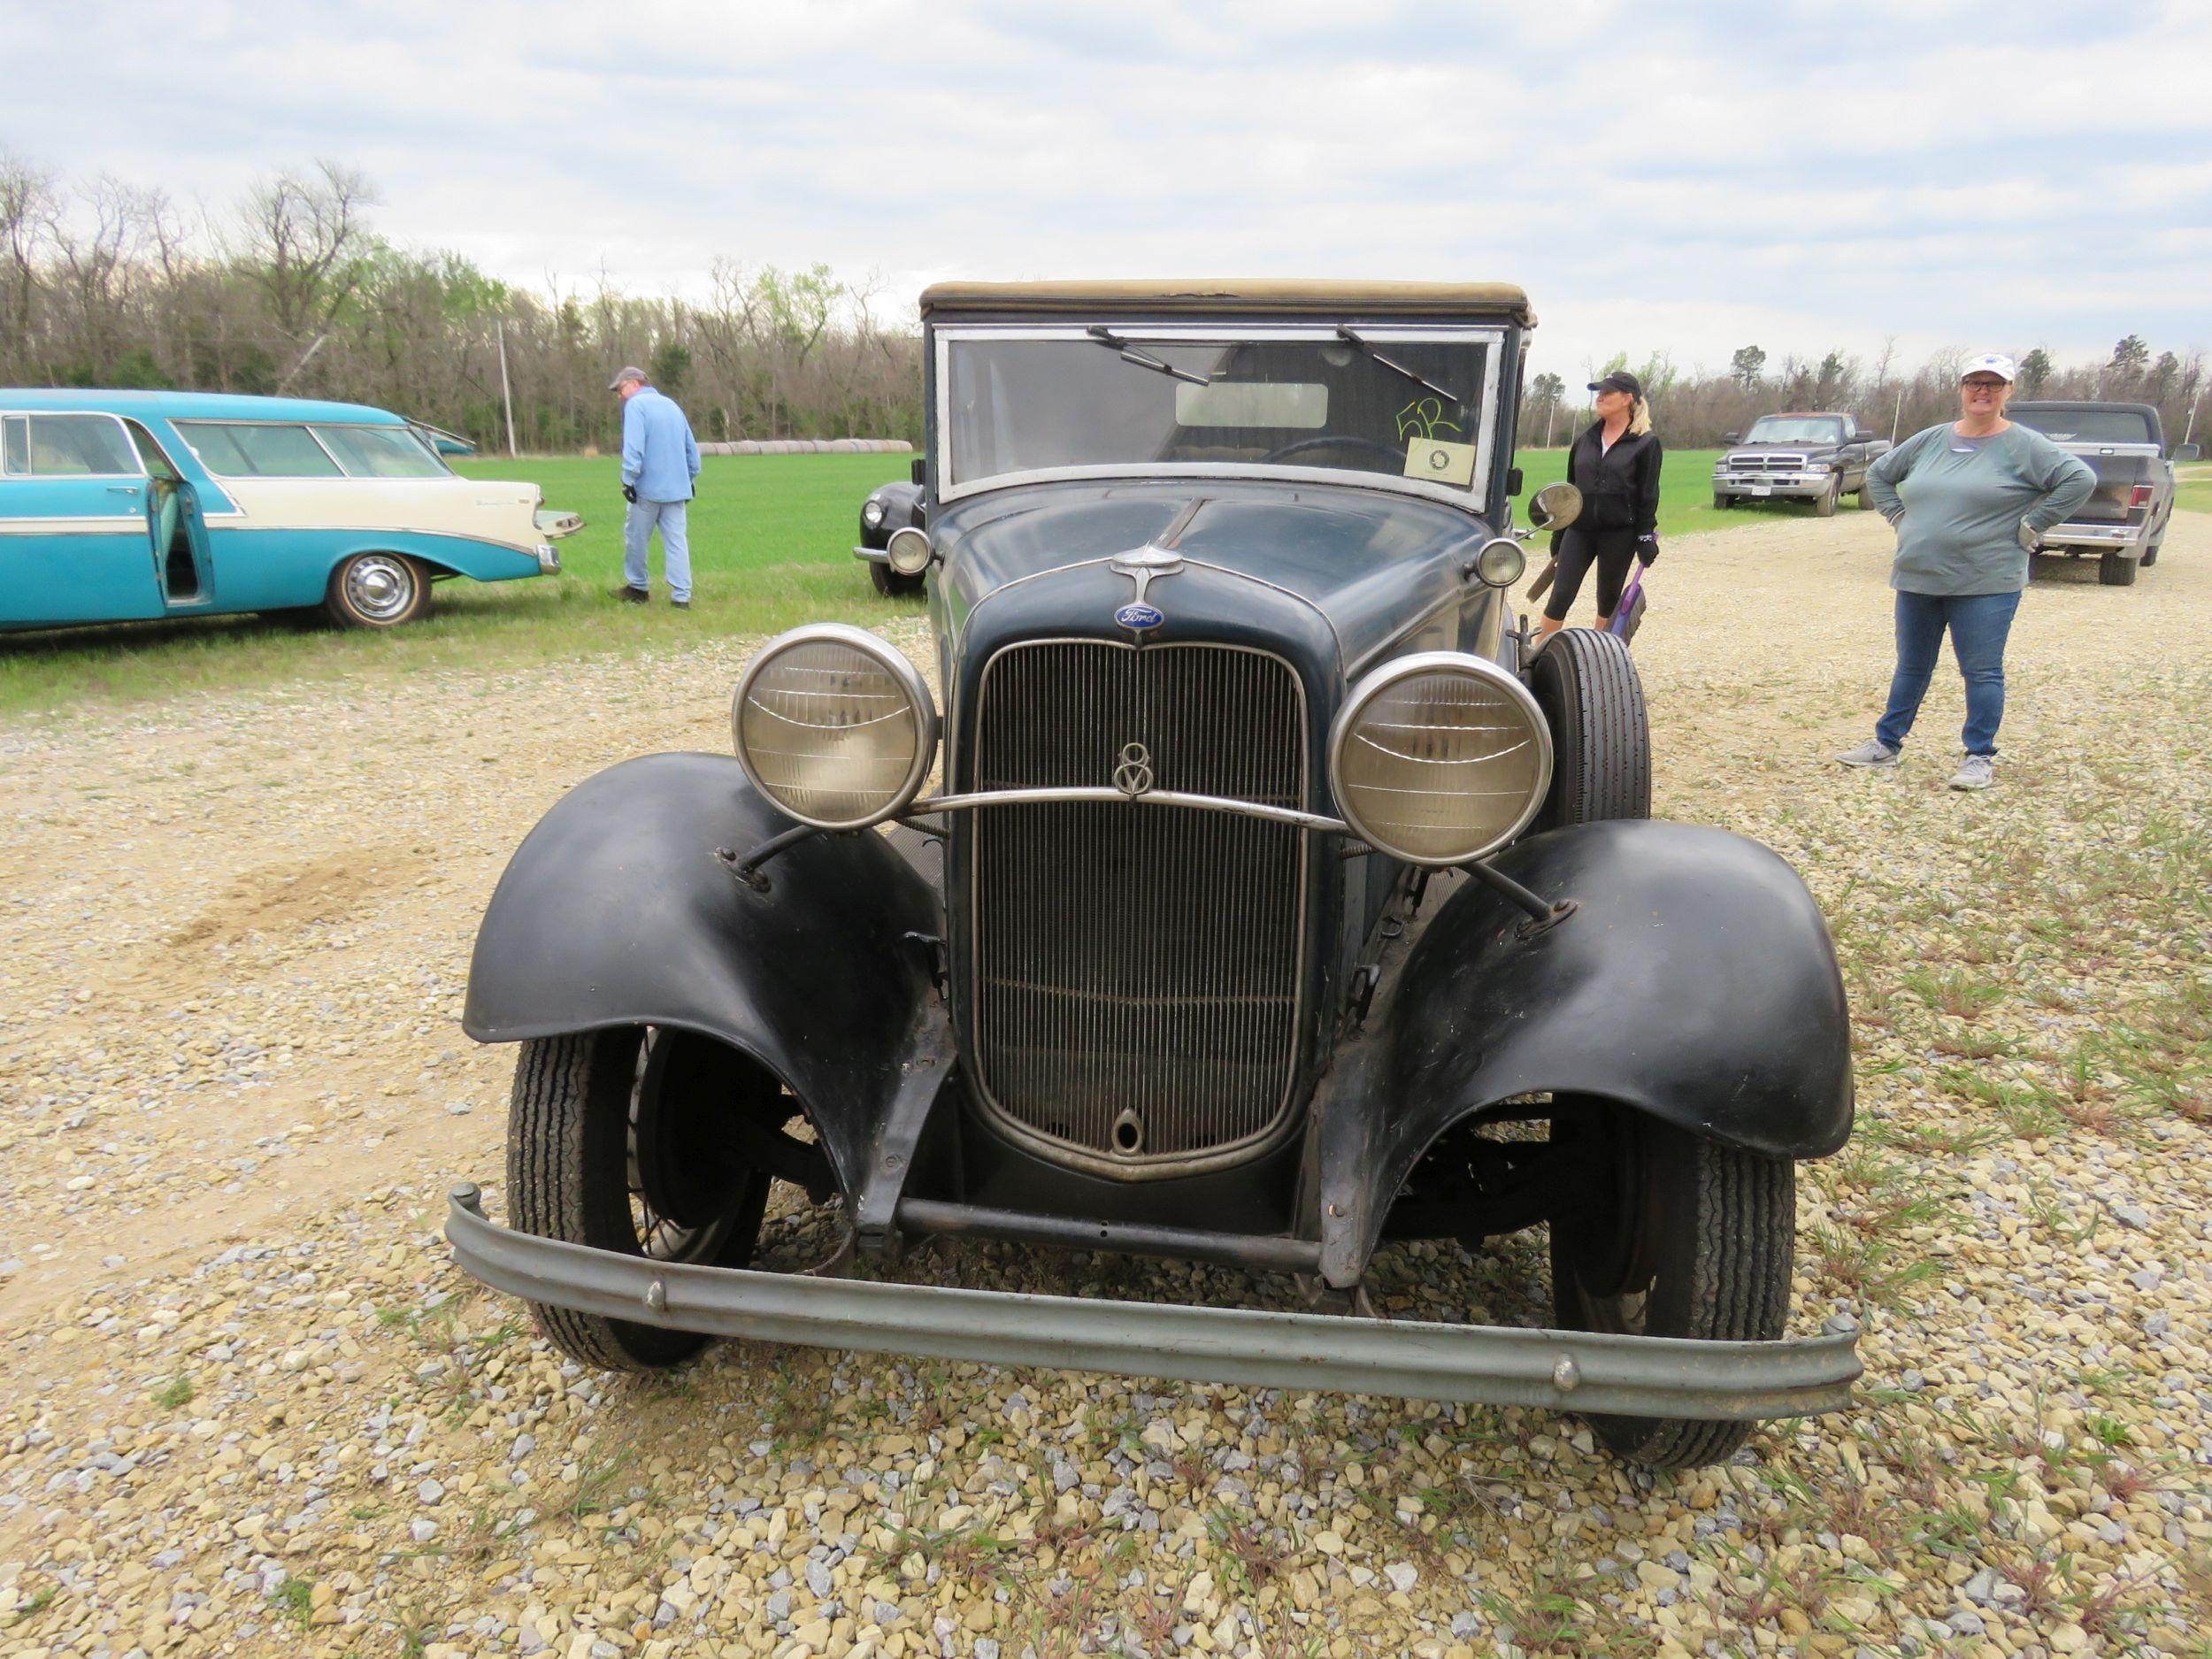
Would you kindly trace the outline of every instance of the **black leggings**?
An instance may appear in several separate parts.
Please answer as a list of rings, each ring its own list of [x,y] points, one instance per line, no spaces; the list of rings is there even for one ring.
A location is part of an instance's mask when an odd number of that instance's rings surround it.
[[[1554,621],[1563,621],[1580,588],[1586,572],[1594,560],[1597,566],[1596,597],[1599,616],[1610,618],[1617,606],[1629,573],[1636,537],[1632,529],[1591,531],[1571,526],[1563,532],[1557,556],[1558,566],[1544,615]]]

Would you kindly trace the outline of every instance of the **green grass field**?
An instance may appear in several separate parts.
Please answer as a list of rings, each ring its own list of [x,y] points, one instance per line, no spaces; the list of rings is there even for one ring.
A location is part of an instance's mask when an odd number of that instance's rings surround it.
[[[1714,465],[1723,452],[1718,449],[1668,450],[1663,466],[1659,526],[1661,539],[1707,531],[1742,527],[1778,518],[1810,516],[1810,503],[1791,500],[1744,505],[1723,511],[1712,506],[1711,480]],[[1519,457],[1528,491],[1564,477],[1566,449],[1521,450]],[[1843,498],[1839,512],[1857,511],[1855,495]]]
[[[2195,463],[2177,467],[2177,504],[2178,508],[2203,511],[2212,511],[2212,463]]]
[[[870,621],[919,609],[920,600],[883,600],[850,553],[860,502],[874,485],[907,475],[905,455],[710,457],[690,520],[696,596],[689,613],[673,611],[659,587],[652,606],[618,605],[605,591],[621,581],[621,501],[612,457],[465,461],[466,476],[536,480],[550,506],[583,511],[587,527],[562,543],[562,576],[489,585],[457,580],[441,584],[430,618],[387,635],[339,632],[312,616],[250,615],[0,635],[0,712],[58,707],[89,695],[137,700],[216,687],[453,665],[531,662],[680,643],[690,638],[773,632],[808,620]],[[1796,502],[1716,511],[1709,497],[1714,450],[1682,450],[1666,457],[1660,522],[1663,537],[1748,526],[1810,511]],[[1565,449],[1522,451],[1525,486],[1531,490],[1563,475]],[[2212,465],[2185,469],[2182,505],[2212,511]]]

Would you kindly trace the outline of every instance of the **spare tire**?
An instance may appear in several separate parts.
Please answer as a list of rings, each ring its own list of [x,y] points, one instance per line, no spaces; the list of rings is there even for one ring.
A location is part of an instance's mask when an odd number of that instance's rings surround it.
[[[1651,764],[1647,711],[1639,672],[1626,643],[1610,634],[1577,627],[1556,633],[1535,658],[1531,672],[1531,687],[1551,726],[1555,753],[1551,787],[1532,829],[1539,830],[1596,821],[1650,817]]]

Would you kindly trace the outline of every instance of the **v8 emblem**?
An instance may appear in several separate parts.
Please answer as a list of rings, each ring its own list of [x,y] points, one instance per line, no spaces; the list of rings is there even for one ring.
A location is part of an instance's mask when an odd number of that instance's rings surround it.
[[[1133,741],[1122,746],[1113,776],[1114,787],[1133,800],[1149,793],[1154,787],[1155,778],[1150,752],[1144,743]]]

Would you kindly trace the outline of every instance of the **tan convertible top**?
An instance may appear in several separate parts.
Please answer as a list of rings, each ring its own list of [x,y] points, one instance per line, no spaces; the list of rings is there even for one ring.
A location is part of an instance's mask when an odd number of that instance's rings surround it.
[[[1157,313],[1251,311],[1313,313],[1504,318],[1533,327],[1536,320],[1522,288],[1503,283],[1448,283],[1362,280],[1231,279],[1180,280],[1134,280],[1005,283],[959,281],[933,284],[921,296],[920,309],[925,317],[949,312],[1068,314],[1140,310]]]

